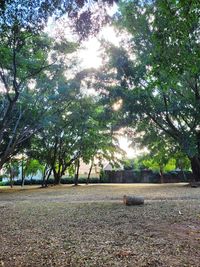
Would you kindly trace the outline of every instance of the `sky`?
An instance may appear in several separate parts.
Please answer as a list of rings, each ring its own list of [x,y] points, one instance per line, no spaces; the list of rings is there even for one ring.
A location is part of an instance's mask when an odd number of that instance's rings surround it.
[[[113,27],[109,26],[105,26],[101,31],[98,36],[99,37],[92,37],[88,40],[84,42],[80,51],[79,56],[81,63],[82,68],[98,68],[102,65],[101,54],[100,48],[101,48],[100,40],[102,39],[111,43],[115,45],[119,46],[120,42],[120,40],[115,31]]]
[[[148,151],[145,149],[146,150],[142,150],[132,147],[131,146],[131,141],[129,141],[127,137],[123,136],[121,136],[120,138],[119,136],[119,140],[118,138],[120,148],[124,150],[126,154],[126,157],[130,159],[136,158],[136,157],[141,155],[142,154],[143,154]]]

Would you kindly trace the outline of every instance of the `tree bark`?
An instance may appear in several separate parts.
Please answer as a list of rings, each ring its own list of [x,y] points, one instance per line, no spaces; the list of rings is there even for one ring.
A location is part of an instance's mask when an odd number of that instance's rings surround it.
[[[50,176],[51,175],[52,169],[50,169],[47,176],[45,183],[45,187],[48,187],[48,184]]]
[[[161,168],[159,173],[160,175],[160,183],[164,183],[164,177],[163,170]]]
[[[196,156],[195,156],[191,158],[190,159],[192,172],[193,174],[193,181],[196,182],[200,182],[200,158]]]
[[[22,188],[24,185],[25,180],[24,171],[24,163],[22,159],[22,167],[21,165],[22,169],[21,178],[22,178],[21,185]]]
[[[180,168],[183,176],[184,182],[188,180],[187,179],[184,169],[182,167]]]
[[[31,181],[31,186],[33,182],[33,176],[32,174],[30,181]]]
[[[47,167],[46,165],[43,172],[42,181],[42,187],[46,186],[45,185],[46,175]]]
[[[74,181],[74,185],[77,186],[78,185],[79,171],[80,165],[80,161],[78,158],[77,162],[76,171]]]
[[[13,177],[10,177],[10,187],[13,188]]]
[[[13,178],[11,178],[10,187],[13,188],[13,183],[14,185],[13,181]]]
[[[48,185],[48,181],[52,171],[52,168],[50,169],[49,170],[47,166],[46,165],[43,173],[42,186],[43,187],[47,187]]]
[[[60,183],[61,177],[60,173],[57,173],[53,168],[54,178],[54,185],[59,185]]]
[[[87,183],[87,186],[90,180],[90,177],[93,165],[94,162],[92,160],[90,168],[88,173],[86,185]]]

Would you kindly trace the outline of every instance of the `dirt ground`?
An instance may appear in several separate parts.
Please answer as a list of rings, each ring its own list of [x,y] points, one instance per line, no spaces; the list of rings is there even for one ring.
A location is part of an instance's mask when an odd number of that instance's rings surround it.
[[[73,187],[69,185],[42,189],[34,187],[28,187],[24,189],[18,188],[12,190],[4,187],[0,188],[0,267],[38,267],[42,266],[49,267],[53,266],[72,267],[117,267],[164,266],[168,267],[173,266],[200,266],[200,188],[191,188],[184,184],[153,185],[149,184],[126,184],[120,185],[112,184],[107,185],[94,185]],[[124,194],[131,195],[141,195],[145,197],[145,204],[141,206],[123,206],[122,199]]]

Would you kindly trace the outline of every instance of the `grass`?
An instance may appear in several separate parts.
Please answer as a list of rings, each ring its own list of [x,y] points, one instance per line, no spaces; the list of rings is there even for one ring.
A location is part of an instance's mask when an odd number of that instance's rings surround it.
[[[200,266],[200,188],[193,189],[183,184],[154,185],[148,184],[125,184],[121,185],[109,184],[110,185],[68,186],[51,187],[47,189],[40,189],[36,187],[17,188],[13,190],[6,188],[0,188],[0,207],[1,211],[0,222],[1,235],[0,240],[1,248],[0,265],[5,267],[38,266],[104,267],[108,266],[113,267],[118,266],[122,267],[129,266]],[[127,206],[122,205],[122,198],[124,194],[131,195],[143,195],[145,199],[145,206]]]

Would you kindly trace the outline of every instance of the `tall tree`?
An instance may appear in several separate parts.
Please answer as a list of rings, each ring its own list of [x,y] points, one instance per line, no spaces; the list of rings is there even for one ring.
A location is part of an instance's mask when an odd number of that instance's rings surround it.
[[[171,138],[190,159],[192,169],[195,180],[200,181],[200,105],[199,101],[200,90],[199,63],[200,53],[199,34],[200,24],[199,20],[200,10],[200,3],[196,1],[164,1],[158,0],[152,1],[135,0],[131,1],[122,1],[121,8],[120,27],[124,27],[128,31],[131,36],[127,51],[116,48],[111,50],[112,57],[111,66],[115,68],[116,72],[115,78],[118,83],[114,90],[110,91],[110,96],[119,97],[123,99],[124,120],[128,125],[132,125],[141,132],[148,135],[148,130],[152,128],[161,135]]]
[[[9,177],[10,179],[10,187],[13,188],[14,178],[18,176],[20,173],[20,167],[19,169],[20,165],[20,164],[18,159],[11,159],[10,161],[6,163],[4,167],[5,175]]]
[[[80,157],[83,162],[87,164],[91,164],[88,176],[88,182],[90,177],[91,172],[95,159],[96,161],[100,158],[108,161],[114,164],[117,160],[116,154],[121,152],[118,146],[112,130],[111,123],[112,118],[107,117],[105,121],[105,112],[104,108],[98,98],[97,99],[90,97],[85,96],[81,99],[79,103],[76,111],[79,115],[76,117],[80,118],[76,120],[76,127],[79,123],[80,135],[80,139],[78,145],[78,149],[80,152]],[[78,179],[78,171],[79,163],[77,160],[77,171],[75,181],[77,185]]]
[[[60,179],[65,172],[67,167],[70,166],[77,157],[74,153],[74,146],[76,142],[76,127],[74,127],[75,122],[71,118],[76,97],[80,85],[75,82],[66,80],[64,73],[66,72],[64,68],[57,72],[56,71],[56,76],[50,77],[43,77],[37,81],[37,88],[49,88],[44,95],[45,102],[41,109],[47,106],[47,108],[43,122],[43,128],[32,138],[30,147],[27,151],[28,155],[33,158],[38,159],[45,167],[43,180],[45,181],[45,177],[48,178],[53,171],[56,185],[60,182]]]
[[[28,1],[26,0],[6,0],[1,1],[0,18],[0,57],[1,55],[0,72],[1,89],[0,96],[0,109],[1,113],[0,122],[0,168],[29,141],[31,136],[40,128],[39,124],[36,118],[32,121],[24,117],[28,111],[30,119],[30,108],[31,104],[30,100],[34,103],[30,96],[33,95],[30,91],[30,86],[37,77],[49,69],[60,58],[55,56],[54,51],[60,49],[60,43],[56,44],[53,40],[44,35],[43,30],[50,16],[58,17],[66,13],[77,23],[77,33],[82,34],[78,29],[81,21],[84,22],[86,30],[82,29],[84,37],[91,32],[92,22],[91,18],[92,14],[90,4],[86,10],[81,10],[89,1],[59,0],[41,0]],[[69,43],[62,42],[62,48],[64,43],[68,46]],[[37,95],[42,95],[39,91]],[[63,53],[67,52],[64,49]],[[108,1],[110,4],[112,1]]]

